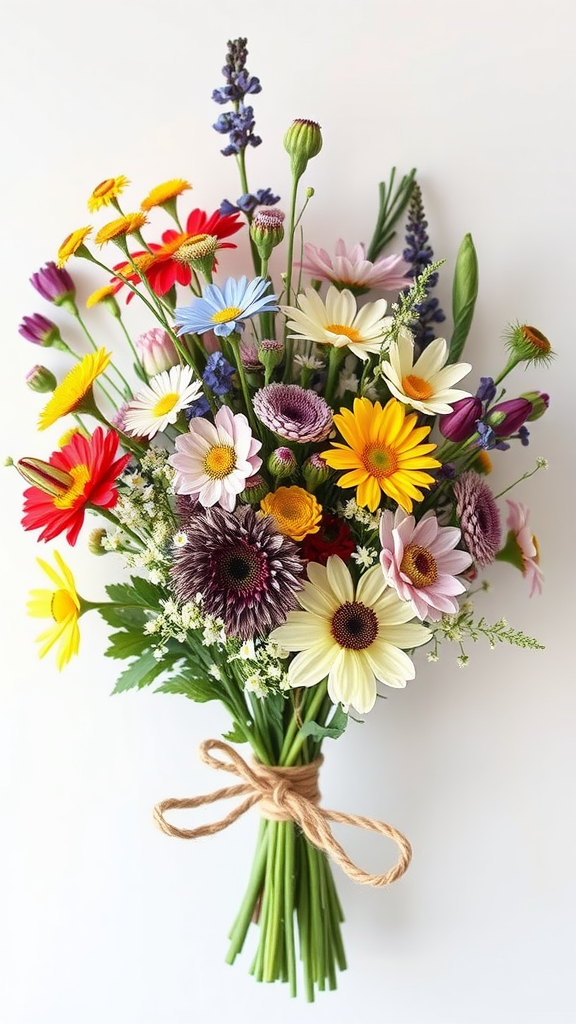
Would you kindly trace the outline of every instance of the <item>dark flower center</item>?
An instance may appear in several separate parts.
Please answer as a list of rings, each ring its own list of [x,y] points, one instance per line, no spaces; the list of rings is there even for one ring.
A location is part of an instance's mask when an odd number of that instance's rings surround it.
[[[405,550],[403,558],[400,566],[400,570],[407,575],[413,584],[418,587],[427,587],[435,582],[438,576],[437,565],[436,561],[431,552],[424,548],[417,545],[408,545]]]
[[[262,583],[265,576],[265,559],[263,555],[247,545],[243,545],[220,552],[217,565],[217,574],[223,587],[245,593],[254,592]]]
[[[342,648],[357,650],[363,650],[369,647],[378,636],[378,621],[374,611],[360,602],[346,602],[338,608],[333,616],[331,624],[331,635]]]

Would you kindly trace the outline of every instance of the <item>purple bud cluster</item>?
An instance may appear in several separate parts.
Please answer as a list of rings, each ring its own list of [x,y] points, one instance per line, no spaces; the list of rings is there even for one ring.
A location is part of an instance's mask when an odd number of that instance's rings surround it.
[[[403,251],[403,259],[412,266],[407,276],[415,279],[433,262],[434,256],[427,231],[428,224],[425,215],[420,186],[415,182],[413,186],[409,205],[405,236],[406,246]],[[427,299],[416,307],[419,316],[416,324],[412,329],[417,350],[421,353],[436,337],[433,325],[445,321],[445,315],[439,304],[438,298],[428,294]],[[439,273],[434,273],[428,278],[427,287],[429,293],[436,285]]]
[[[439,418],[439,429],[443,436],[453,442],[462,443],[475,437],[476,445],[485,450],[497,449],[505,450],[510,447],[506,440],[519,439],[523,446],[529,445],[529,432],[525,424],[548,407],[549,399],[548,395],[538,392],[531,393],[530,397],[524,396],[491,404],[496,396],[496,388],[491,377],[482,377],[475,396],[469,396],[455,402],[450,413]]]
[[[228,134],[230,143],[221,151],[225,156],[238,154],[250,146],[259,146],[262,140],[254,131],[255,123],[253,107],[244,103],[246,95],[259,93],[261,89],[260,81],[255,76],[250,76],[245,66],[247,57],[246,38],[239,38],[228,42],[228,51],[225,65],[222,72],[226,81],[226,85],[213,91],[211,98],[220,105],[231,103],[234,109],[221,114],[213,126],[219,134]]]

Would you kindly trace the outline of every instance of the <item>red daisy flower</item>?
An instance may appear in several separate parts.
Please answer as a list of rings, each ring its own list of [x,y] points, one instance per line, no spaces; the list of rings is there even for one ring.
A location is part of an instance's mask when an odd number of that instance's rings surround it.
[[[119,438],[113,430],[105,434],[102,427],[97,427],[89,440],[77,433],[60,451],[52,453],[48,464],[67,474],[70,480],[68,487],[63,483],[61,493],[49,494],[34,485],[25,491],[22,524],[25,530],[44,528],[37,539],[47,541],[64,532],[70,545],[74,546],[82,526],[86,508],[113,508],[119,498],[115,482],[130,460],[131,454],[122,455],[116,460]]]
[[[204,210],[193,209],[187,219],[185,232],[168,229],[162,235],[162,244],[150,243],[150,252],[140,251],[131,254],[132,258],[138,263],[145,274],[152,289],[159,296],[166,294],[176,283],[187,287],[191,282],[191,270],[189,265],[183,264],[173,258],[176,251],[195,236],[205,234],[215,236],[219,239],[226,238],[240,230],[244,223],[238,221],[241,213],[237,212],[223,216],[216,210],[210,217]],[[120,273],[133,284],[138,284],[140,279],[129,264],[125,261],[114,266],[114,270]],[[217,248],[237,248],[234,243],[222,242]],[[111,280],[117,285],[116,291],[124,285],[115,278]],[[127,298],[128,303],[134,294],[131,290]],[[218,265],[215,259],[214,268]]]
[[[314,534],[308,534],[304,539],[301,546],[303,556],[306,560],[316,562],[325,566],[329,555],[338,555],[344,562],[348,561],[356,546],[349,527],[346,522],[329,513],[323,513],[320,523],[320,530]]]

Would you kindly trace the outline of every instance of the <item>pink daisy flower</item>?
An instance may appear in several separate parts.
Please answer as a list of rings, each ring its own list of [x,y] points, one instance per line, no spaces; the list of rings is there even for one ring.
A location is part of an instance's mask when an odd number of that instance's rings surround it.
[[[455,549],[461,538],[460,529],[453,527],[440,527],[434,511],[426,512],[418,522],[399,507],[395,514],[387,510],[383,512],[380,524],[380,539],[382,547],[380,562],[388,585],[393,587],[401,599],[410,603],[421,620],[438,621],[444,613],[451,614],[458,610],[458,596],[467,588],[455,577],[470,566],[472,558],[468,552]]]
[[[242,413],[234,414],[225,405],[216,413],[213,423],[201,416],[190,421],[188,433],[179,435],[175,441],[176,452],[167,460],[176,471],[174,489],[176,494],[196,496],[201,506],[208,507],[218,504],[229,512],[234,510],[237,496],[244,490],[247,480],[258,472],[263,460],[256,454],[261,447],[261,442],[253,437],[247,418]]]
[[[390,292],[398,291],[406,287],[408,283],[406,276],[411,266],[399,255],[392,255],[378,258],[374,263],[366,259],[366,246],[360,242],[348,250],[343,240],[339,238],[335,246],[335,256],[331,257],[325,250],[308,243],[304,243],[304,257],[301,263],[295,264],[316,279],[327,281],[345,287],[356,289],[378,288]]]
[[[528,525],[530,513],[528,508],[523,504],[506,498],[509,509],[509,513],[506,524],[509,530],[508,542],[515,541],[521,558],[522,574],[527,580],[530,588],[529,597],[541,593],[544,577],[539,565],[539,554],[536,539]]]

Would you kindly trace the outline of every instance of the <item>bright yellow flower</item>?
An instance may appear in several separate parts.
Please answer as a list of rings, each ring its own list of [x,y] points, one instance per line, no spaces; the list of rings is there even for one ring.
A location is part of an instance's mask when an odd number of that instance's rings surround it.
[[[95,212],[103,207],[111,204],[131,182],[124,176],[122,175],[115,178],[104,179],[93,191],[87,203],[90,212]]]
[[[70,233],[58,249],[57,258],[57,264],[59,268],[62,268],[69,258],[83,245],[85,240],[92,231],[92,226],[86,226]]]
[[[59,573],[41,558],[36,560],[57,589],[31,590],[27,610],[31,617],[51,619],[53,624],[35,639],[41,646],[38,657],[42,658],[55,644],[59,644],[56,657],[57,666],[60,671],[79,650],[80,637],[78,619],[82,613],[81,602],[77,594],[73,575],[57,551],[53,551]]]
[[[118,218],[102,227],[98,232],[95,238],[95,243],[100,246],[117,238],[132,234],[139,231],[148,221],[144,213],[136,212]]]
[[[172,179],[153,188],[145,199],[141,202],[141,210],[148,211],[155,207],[162,206],[166,203],[176,198],[186,190],[193,188],[186,180],[180,179]]]
[[[103,348],[84,356],[82,360],[73,367],[54,391],[51,398],[40,415],[38,423],[38,429],[43,430],[50,426],[63,416],[77,409],[87,397],[91,400],[91,391],[94,380],[105,371],[110,362],[111,354]]]
[[[106,285],[96,290],[87,297],[86,302],[86,307],[90,308],[107,299],[115,295],[115,285]]]
[[[306,535],[318,532],[322,515],[322,507],[313,494],[298,486],[281,487],[265,496],[260,505],[262,512],[273,516],[279,531],[286,536],[296,541],[301,541]]]
[[[372,403],[368,398],[356,398],[352,411],[344,408],[334,416],[334,424],[347,443],[343,444],[332,442],[333,448],[321,453],[322,457],[332,469],[348,471],[336,482],[341,488],[357,487],[356,502],[374,512],[379,507],[382,492],[408,512],[412,511],[414,501],[421,501],[424,496],[420,488],[428,488],[435,479],[423,470],[439,468],[442,464],[428,454],[436,448],[434,443],[420,444],[430,433],[430,426],[417,426],[417,413],[407,414],[402,403],[393,398],[382,408],[380,402]]]

